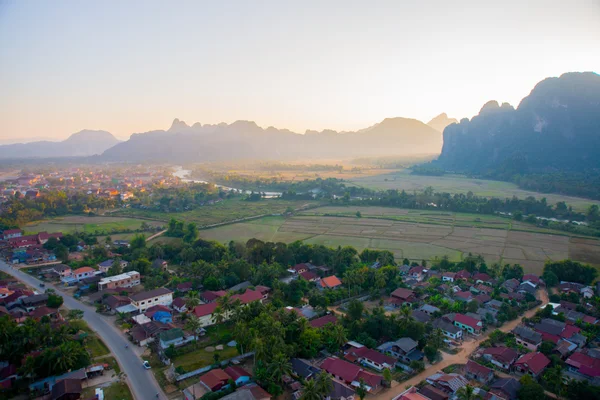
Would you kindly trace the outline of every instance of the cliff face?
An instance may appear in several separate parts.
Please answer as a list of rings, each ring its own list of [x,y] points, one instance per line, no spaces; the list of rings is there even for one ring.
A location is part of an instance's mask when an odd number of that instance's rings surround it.
[[[486,103],[477,116],[446,127],[443,134],[444,143],[438,163],[447,169],[469,172],[482,172],[507,169],[516,173],[531,171],[556,170],[580,170],[600,167],[600,75],[589,72],[583,73],[567,73],[558,78],[548,78],[537,84],[528,96],[524,98],[516,109],[506,103],[500,105],[494,101]]]

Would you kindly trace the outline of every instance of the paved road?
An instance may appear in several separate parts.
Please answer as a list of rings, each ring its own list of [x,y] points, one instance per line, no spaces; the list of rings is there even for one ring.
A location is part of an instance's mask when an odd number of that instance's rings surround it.
[[[431,375],[453,364],[465,364],[472,352],[478,348],[480,343],[485,340],[494,329],[489,329],[487,332],[477,337],[476,339],[463,342],[461,349],[457,354],[451,354],[443,353],[443,359],[436,364],[430,366],[420,373],[406,381],[401,382],[397,385],[389,390],[383,391],[377,395],[369,396],[368,399],[373,400],[387,400],[392,399],[404,391],[407,387],[416,385]],[[548,295],[545,289],[538,290],[539,299],[543,304],[530,310],[520,317],[503,325],[498,329],[505,333],[511,331],[519,324],[524,317],[531,318],[538,311],[539,307],[545,306],[549,301]]]
[[[96,313],[94,308],[81,303],[59,289],[51,285],[47,285],[63,296],[64,300],[64,306],[70,309],[79,309],[84,311],[84,319],[88,324],[102,339],[116,358],[127,377],[134,396],[138,400],[148,400],[156,398],[156,393],[161,393],[159,398],[164,399],[166,398],[153,377],[152,372],[143,368],[141,359],[136,355],[131,348],[125,348],[129,343],[125,336],[116,328],[111,320],[106,317]],[[41,281],[23,272],[12,268],[1,260],[0,263],[0,269],[41,292],[42,290],[39,285]]]

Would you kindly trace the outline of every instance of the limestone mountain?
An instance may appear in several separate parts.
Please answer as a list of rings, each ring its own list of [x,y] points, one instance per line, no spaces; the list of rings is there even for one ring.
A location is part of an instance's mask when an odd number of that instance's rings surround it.
[[[320,132],[308,131],[304,134],[295,133],[286,129],[279,129],[272,127],[262,128],[252,121],[237,121],[231,124],[204,125],[197,123],[191,126],[177,119],[167,131],[162,130],[135,134],[127,141],[110,148],[102,155],[102,159],[113,161],[210,161],[244,159],[263,159],[344,158],[362,156],[423,154],[438,154],[442,144],[440,132],[415,119],[401,118],[388,118],[377,124],[357,132],[340,132],[325,130]]]
[[[0,159],[44,158],[73,157],[89,156],[102,154],[106,150],[120,142],[109,132],[98,130],[84,130],[75,133],[65,140],[56,142],[50,141],[39,141],[27,143],[21,143],[2,145],[0,147]]]
[[[487,102],[477,116],[446,127],[443,134],[444,142],[441,155],[436,163],[448,170],[481,174],[509,179],[515,174],[546,172],[582,171],[600,168],[600,75],[592,72],[566,73],[557,78],[548,78],[537,84],[528,96],[524,98],[516,109],[506,103],[500,105],[495,101]]]
[[[449,118],[446,113],[441,113],[441,114],[435,117],[428,122],[427,125],[440,132],[441,133],[443,133],[444,129],[449,125],[455,123],[459,123],[457,122],[459,121],[454,118]]]

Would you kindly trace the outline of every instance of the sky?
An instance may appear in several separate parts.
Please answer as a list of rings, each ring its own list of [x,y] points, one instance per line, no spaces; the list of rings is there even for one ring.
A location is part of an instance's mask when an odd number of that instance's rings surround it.
[[[541,79],[572,71],[600,71],[600,0],[466,1],[279,1],[123,1],[105,0],[100,2],[0,0],[0,140],[43,138],[62,139],[82,129],[104,129],[125,140],[132,133],[168,128],[174,118],[202,124],[251,120],[264,127],[272,126],[303,132],[307,129],[357,130],[390,117],[409,117],[427,121],[443,111],[458,119],[476,115],[484,103],[492,99],[517,105]]]

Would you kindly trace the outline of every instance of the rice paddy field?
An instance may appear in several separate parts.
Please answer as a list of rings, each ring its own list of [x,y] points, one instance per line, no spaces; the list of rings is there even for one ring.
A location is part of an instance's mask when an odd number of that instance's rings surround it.
[[[232,240],[244,242],[251,238],[257,238],[266,241],[292,242],[296,240],[333,247],[351,245],[360,251],[365,248],[391,250],[397,259],[407,258],[416,261],[433,259],[437,257],[447,256],[455,262],[470,253],[483,255],[488,262],[519,263],[527,272],[541,273],[546,260],[560,260],[568,258],[600,266],[600,240],[567,236],[564,232],[554,232],[499,217],[456,213],[420,211],[380,207],[339,207],[327,206],[305,211],[291,218],[271,217],[204,230],[199,233],[202,238],[224,242]],[[355,217],[358,210],[363,218]]]
[[[592,204],[600,205],[598,201],[563,195],[557,194],[545,194],[521,189],[515,184],[507,182],[469,178],[462,175],[429,176],[411,175],[409,170],[401,169],[395,171],[374,175],[346,178],[349,184],[376,190],[383,190],[394,189],[410,191],[416,190],[420,191],[430,186],[437,192],[460,193],[466,193],[470,191],[479,196],[504,198],[516,196],[520,198],[531,196],[537,199],[545,197],[549,204],[555,204],[560,201],[564,201],[578,211],[585,211]]]
[[[151,226],[163,226],[164,222],[141,219],[117,217],[93,216],[69,216],[47,220],[38,221],[27,224],[23,229],[26,233],[36,233],[44,231],[51,233],[56,232],[70,233],[77,232],[84,232],[92,234],[107,232],[122,231],[128,229],[134,230],[140,228],[143,222]]]

